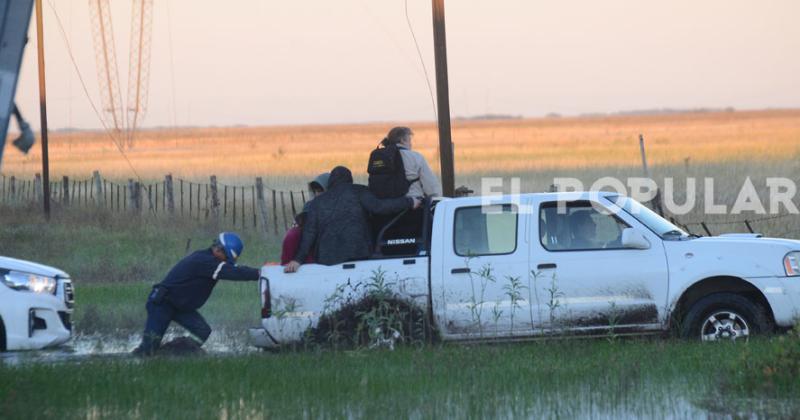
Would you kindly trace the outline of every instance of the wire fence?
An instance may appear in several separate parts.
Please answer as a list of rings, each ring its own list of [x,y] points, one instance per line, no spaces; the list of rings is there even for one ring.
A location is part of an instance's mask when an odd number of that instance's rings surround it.
[[[191,181],[166,175],[161,182],[142,183],[130,178],[126,184],[104,178],[96,170],[91,178],[71,179],[66,176],[49,184],[52,203],[57,206],[77,208],[100,208],[115,212],[126,212],[130,214],[146,214],[158,217],[176,217],[206,222],[213,222],[231,226],[260,228],[266,233],[280,234],[292,225],[295,215],[303,208],[309,197],[306,191],[277,190],[264,185],[262,177],[255,178],[252,185],[230,185],[217,182],[216,176],[210,175],[208,183]],[[712,218],[696,221],[686,221],[675,215],[666,217],[689,233],[704,236],[711,236],[726,233],[763,233],[775,236],[794,237],[800,235],[800,215],[791,212],[771,215],[738,218],[734,220],[720,220]],[[24,179],[0,174],[0,205],[20,205],[40,203],[43,197],[42,179],[38,174],[32,179]]]
[[[109,211],[162,217],[179,217],[192,220],[216,222],[237,227],[247,227],[262,228],[265,233],[271,231],[277,235],[291,226],[297,213],[301,211],[308,198],[306,191],[277,190],[264,185],[262,178],[255,178],[252,185],[230,185],[217,182],[216,176],[210,176],[208,183],[191,181],[166,175],[161,182],[144,183],[131,179],[124,183],[104,178],[96,170],[91,178],[76,179],[65,176],[49,183],[50,198],[53,205],[63,207],[105,209]],[[24,179],[0,174],[0,203],[4,205],[29,205],[43,202],[44,190],[41,177],[37,174],[33,179]]]

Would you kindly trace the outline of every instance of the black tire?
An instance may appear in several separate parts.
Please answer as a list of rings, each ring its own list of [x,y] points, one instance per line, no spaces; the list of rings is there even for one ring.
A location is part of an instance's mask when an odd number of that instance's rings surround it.
[[[6,333],[3,320],[0,317],[0,352],[5,352],[7,349],[6,337]]]
[[[690,309],[684,318],[680,330],[681,337],[694,340],[709,340],[746,338],[752,335],[768,333],[772,331],[772,324],[766,310],[759,304],[741,295],[723,292],[709,295],[698,300]],[[723,326],[718,323],[721,318]]]

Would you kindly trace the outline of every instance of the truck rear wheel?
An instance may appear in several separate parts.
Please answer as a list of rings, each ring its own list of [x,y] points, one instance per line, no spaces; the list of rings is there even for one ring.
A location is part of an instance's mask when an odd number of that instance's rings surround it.
[[[732,341],[746,339],[752,335],[770,332],[772,328],[771,323],[765,309],[758,304],[740,295],[732,293],[715,293],[700,299],[691,307],[684,320],[681,330],[681,337],[691,339],[698,339],[702,341],[716,341],[727,340]]]
[[[7,349],[6,337],[6,333],[3,320],[4,319],[0,318],[0,352],[5,352]]]

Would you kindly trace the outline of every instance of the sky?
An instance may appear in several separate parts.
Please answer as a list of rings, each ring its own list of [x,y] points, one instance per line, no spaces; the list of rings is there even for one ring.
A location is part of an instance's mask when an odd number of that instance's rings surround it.
[[[445,2],[451,109],[452,117],[486,114],[508,114],[536,117],[551,113],[566,115],[658,108],[732,107],[739,109],[800,107],[800,1],[794,0],[548,0],[450,0]],[[422,61],[435,93],[431,1],[407,0],[408,15],[421,52],[422,63],[406,21],[405,0],[227,0],[155,0],[148,108],[142,126],[280,125],[434,120],[434,111]],[[84,0],[44,0],[44,17],[49,127],[101,128],[100,117],[92,109],[93,102],[102,114],[88,2]],[[16,99],[26,118],[38,127],[38,98],[35,27],[32,23]],[[122,93],[127,89],[131,1],[111,0]],[[64,27],[63,36],[56,21],[56,12]],[[68,52],[75,57],[77,73]]]

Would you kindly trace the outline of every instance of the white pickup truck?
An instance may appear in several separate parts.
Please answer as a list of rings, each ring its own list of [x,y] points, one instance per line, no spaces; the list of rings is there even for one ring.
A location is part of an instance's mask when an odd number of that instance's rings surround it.
[[[74,302],[74,289],[69,275],[59,269],[27,261],[0,256],[0,351],[9,350],[32,350],[62,344],[70,339],[72,328],[71,318]]]
[[[478,340],[521,339],[557,334],[646,333],[676,331],[680,336],[705,340],[733,339],[793,326],[800,312],[800,241],[765,238],[755,234],[733,234],[710,237],[691,236],[633,199],[611,193],[572,192],[524,194],[515,196],[444,199],[426,207],[426,218],[419,238],[379,238],[375,258],[330,266],[306,264],[297,273],[287,274],[278,266],[266,266],[261,269],[260,292],[262,304],[262,327],[249,330],[254,346],[273,348],[298,342],[308,328],[316,326],[325,311],[330,311],[331,297],[346,284],[367,284],[377,270],[384,272],[396,296],[422,307],[443,340]],[[406,255],[386,256],[395,244],[417,243]]]

